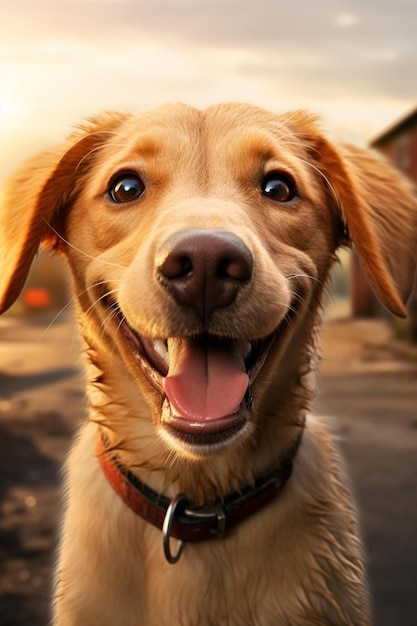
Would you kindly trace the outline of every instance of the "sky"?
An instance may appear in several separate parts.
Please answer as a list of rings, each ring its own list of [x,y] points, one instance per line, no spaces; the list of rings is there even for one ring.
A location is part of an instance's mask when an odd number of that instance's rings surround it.
[[[0,179],[10,172],[22,158],[62,140],[74,126],[85,118],[108,109],[136,112],[167,102],[183,101],[202,108],[220,101],[245,101],[279,112],[303,107],[322,116],[324,127],[332,138],[364,145],[370,138],[417,105],[417,0],[64,0],[2,0],[0,8]]]

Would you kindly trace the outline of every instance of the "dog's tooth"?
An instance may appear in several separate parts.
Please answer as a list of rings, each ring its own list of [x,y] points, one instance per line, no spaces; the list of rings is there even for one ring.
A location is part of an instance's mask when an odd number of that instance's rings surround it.
[[[246,342],[244,346],[244,358],[250,357],[248,356],[250,355],[252,348],[252,346],[250,342]]]
[[[155,351],[156,352],[163,358],[165,362],[169,365],[169,357],[167,347],[164,341],[160,340],[161,339],[157,339],[153,341],[153,347]]]

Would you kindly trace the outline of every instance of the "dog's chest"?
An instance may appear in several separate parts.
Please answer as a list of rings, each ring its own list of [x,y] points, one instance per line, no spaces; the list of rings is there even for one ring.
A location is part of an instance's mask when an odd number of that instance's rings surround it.
[[[290,607],[288,600],[292,594],[283,591],[283,595],[280,599],[274,581],[283,574],[275,571],[274,559],[259,559],[249,550],[240,556],[238,546],[222,541],[205,545],[187,546],[180,562],[173,566],[166,563],[155,553],[159,547],[152,551],[151,562],[148,558],[140,575],[141,586],[136,589],[132,588],[131,604],[125,626],[161,626],[175,624],[182,626],[250,626],[282,626],[286,624],[284,614]],[[137,622],[129,621],[132,615],[141,615]]]

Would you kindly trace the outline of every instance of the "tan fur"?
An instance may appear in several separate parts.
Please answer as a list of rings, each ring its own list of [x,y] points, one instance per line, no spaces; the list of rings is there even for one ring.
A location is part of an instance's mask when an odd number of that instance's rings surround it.
[[[0,311],[8,308],[20,292],[40,242],[64,255],[71,269],[81,331],[86,344],[89,419],[77,437],[67,463],[66,502],[56,579],[54,622],[57,626],[197,626],[314,626],[370,624],[367,587],[355,513],[340,458],[322,421],[309,415],[321,298],[338,246],[354,243],[376,294],[390,311],[404,316],[416,262],[417,204],[404,180],[375,157],[357,148],[332,145],[320,132],[313,117],[301,112],[279,116],[245,105],[220,105],[201,112],[183,105],[171,105],[139,116],[104,114],[83,127],[61,147],[32,159],[10,180],[4,192],[0,213]],[[163,243],[175,232],[188,228],[221,229],[237,235],[250,248],[254,261],[253,280],[229,307],[216,309],[210,319],[210,333],[250,340],[266,336],[278,327],[293,305],[298,310],[281,329],[252,387],[253,413],[244,432],[220,449],[205,455],[167,437],[160,424],[161,396],[136,362],[103,298],[110,293],[135,331],[152,339],[188,335],[202,331],[193,309],[181,307],[156,283],[154,266]],[[160,531],[133,514],[111,490],[94,455],[97,432],[103,430],[123,462],[154,489],[171,497],[183,491],[195,504],[223,496],[278,464],[305,422],[304,432],[290,481],[279,496],[223,539],[186,545],[182,559],[174,566],[165,562]],[[113,205],[106,195],[110,178],[120,171],[137,171],[146,186],[145,196],[128,205]],[[287,171],[297,183],[297,199],[290,205],[272,202],[260,192],[260,180],[269,171]]]

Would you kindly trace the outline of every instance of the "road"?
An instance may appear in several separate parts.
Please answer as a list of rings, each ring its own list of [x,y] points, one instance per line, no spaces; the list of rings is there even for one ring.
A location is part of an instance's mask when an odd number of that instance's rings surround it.
[[[362,530],[366,547],[376,626],[417,626],[417,353],[392,340],[386,323],[333,319],[326,325],[323,337],[323,361],[320,380],[320,394],[315,406],[316,411],[329,417],[329,422],[338,437],[347,462],[360,511]],[[44,318],[29,322],[11,316],[0,319],[0,621],[3,626],[44,626],[47,622],[53,550],[56,542],[59,505],[60,467],[77,424],[84,418],[85,406],[80,359],[80,345],[71,317],[61,317],[49,327]]]

